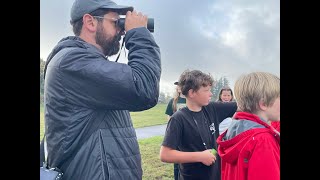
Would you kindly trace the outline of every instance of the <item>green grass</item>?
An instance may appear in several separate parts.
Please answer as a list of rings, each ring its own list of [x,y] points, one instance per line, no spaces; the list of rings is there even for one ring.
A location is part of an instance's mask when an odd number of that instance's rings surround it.
[[[45,130],[44,125],[44,110],[42,105],[40,105],[40,142],[42,140],[44,133],[44,128]]]
[[[139,143],[142,161],[143,175],[143,180],[170,180],[174,179],[173,170],[173,164],[171,163],[164,163],[160,161],[159,153],[161,144],[163,140],[163,136],[155,136],[155,137],[144,139],[138,141]]]
[[[143,111],[139,112],[130,112],[134,128],[137,128],[151,126],[164,124],[168,122],[167,120],[167,116],[165,113],[166,108],[167,104],[157,104],[156,106],[148,110]]]

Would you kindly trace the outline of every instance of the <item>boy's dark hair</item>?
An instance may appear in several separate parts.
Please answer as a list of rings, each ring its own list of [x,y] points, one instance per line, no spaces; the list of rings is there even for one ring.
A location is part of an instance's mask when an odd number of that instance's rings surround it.
[[[202,72],[199,70],[195,70],[189,71],[191,70],[185,70],[181,75],[178,83],[181,88],[182,94],[186,96],[188,96],[188,91],[191,89],[195,91],[198,91],[202,85],[204,87],[208,86],[212,86],[213,84],[213,79],[211,75],[210,74],[206,74]]]
[[[70,21],[70,23],[72,26],[73,33],[77,36],[79,36],[80,35],[83,24],[83,21],[81,17],[80,19],[74,22]],[[88,14],[92,15],[90,16],[103,16],[109,12],[111,11],[108,9],[98,9]],[[96,19],[100,22],[104,19],[98,18]]]

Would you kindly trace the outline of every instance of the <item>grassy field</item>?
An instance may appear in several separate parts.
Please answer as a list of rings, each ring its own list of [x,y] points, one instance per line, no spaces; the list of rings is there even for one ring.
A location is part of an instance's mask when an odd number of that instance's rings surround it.
[[[44,113],[43,106],[40,105],[40,142],[42,140],[44,133]]]
[[[147,110],[140,112],[130,112],[133,124],[134,127],[137,128],[151,126],[164,124],[168,122],[167,120],[167,116],[165,113],[166,108],[167,104],[157,104],[156,106],[148,110]]]
[[[164,136],[155,136],[155,137],[144,139],[138,141],[139,143],[142,160],[143,176],[143,180],[170,180],[174,179],[173,174],[173,164],[167,163],[162,163],[159,158],[159,153],[160,147]],[[145,111],[139,112],[130,112],[132,119],[134,128],[136,128],[163,124],[167,123],[167,119],[165,114],[164,114],[167,104],[159,104],[155,106],[155,107]],[[44,131],[44,119],[43,108],[44,107],[40,106],[40,140],[42,139]]]
[[[173,164],[171,163],[164,163],[160,161],[159,152],[161,144],[163,140],[163,136],[155,136],[155,137],[139,140],[139,143],[142,160],[143,176],[143,180],[170,180],[174,179],[173,172]]]

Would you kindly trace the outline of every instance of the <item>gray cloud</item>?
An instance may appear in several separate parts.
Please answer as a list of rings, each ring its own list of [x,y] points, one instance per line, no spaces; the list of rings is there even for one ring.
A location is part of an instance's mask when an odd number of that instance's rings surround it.
[[[163,0],[159,1],[153,0],[115,0],[116,3],[124,5],[132,5],[137,10],[155,19],[155,31],[153,34],[161,49],[162,65],[161,87],[162,91],[173,92],[174,88],[173,83],[185,69],[198,69],[211,74],[217,78],[225,76],[233,83],[240,74],[255,71],[265,71],[273,73],[280,76],[280,4],[278,0],[262,0],[258,1],[254,0],[218,0],[214,1],[210,0],[203,0],[199,1],[189,0]],[[41,13],[40,36],[41,57],[45,59],[47,55],[56,43],[63,37],[72,34],[71,28],[69,24],[69,17],[72,0],[61,0],[49,1],[41,0],[40,13]],[[125,63],[127,62],[122,51],[120,62]]]

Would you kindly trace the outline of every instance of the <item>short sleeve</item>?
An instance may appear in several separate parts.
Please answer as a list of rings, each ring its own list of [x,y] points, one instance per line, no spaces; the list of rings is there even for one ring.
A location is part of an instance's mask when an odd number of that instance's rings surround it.
[[[167,125],[167,126],[164,138],[162,145],[168,147],[172,148],[173,149],[177,149],[181,142],[182,129],[182,125],[180,124],[178,119],[176,119],[173,117],[171,117]]]

